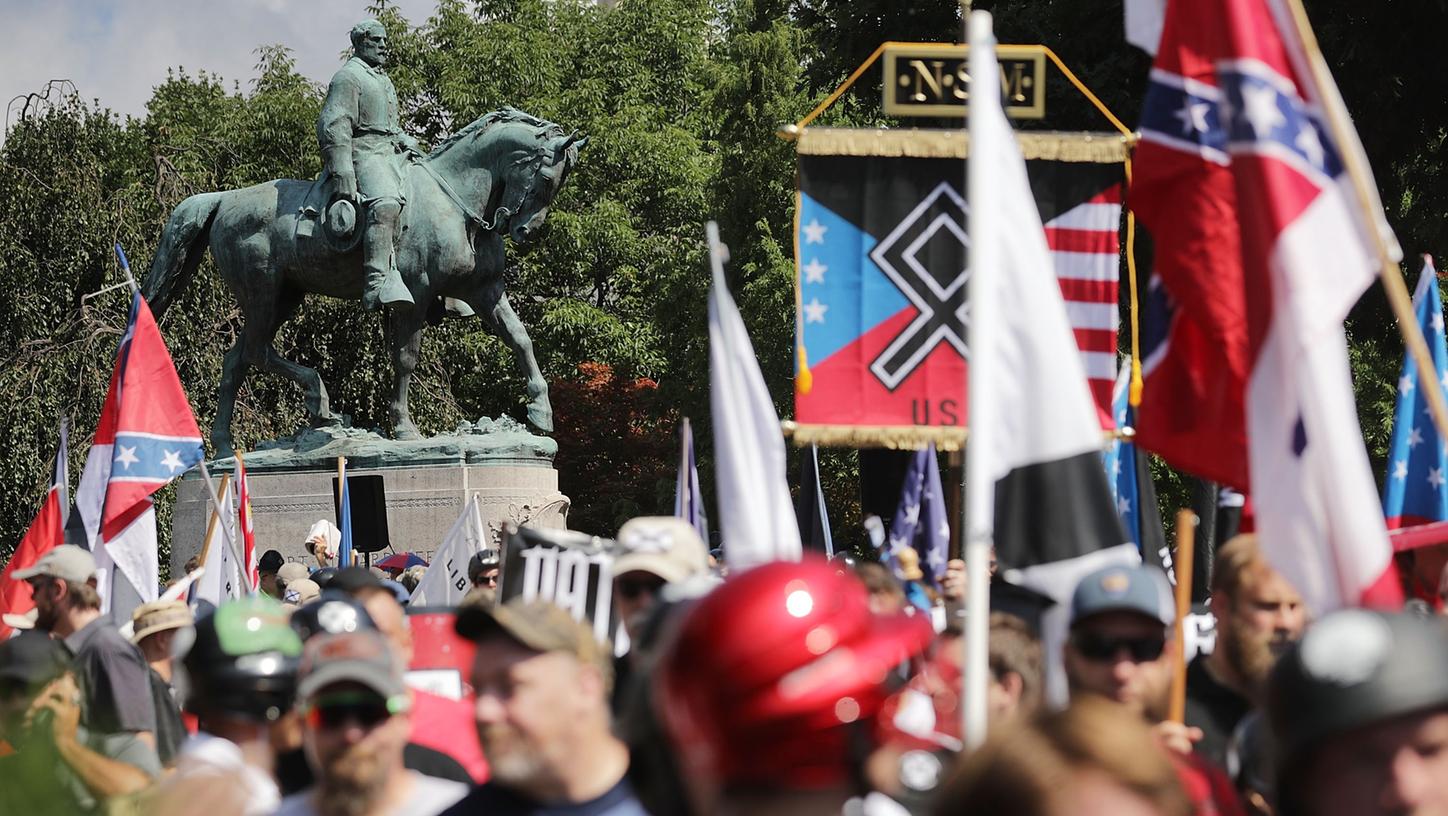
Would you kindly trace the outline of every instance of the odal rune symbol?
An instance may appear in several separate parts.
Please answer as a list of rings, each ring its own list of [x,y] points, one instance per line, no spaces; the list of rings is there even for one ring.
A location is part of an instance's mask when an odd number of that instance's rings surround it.
[[[967,280],[966,253],[970,243],[962,225],[968,212],[965,200],[946,182],[940,183],[870,252],[870,257],[918,311],[918,315],[891,341],[870,366],[871,371],[888,390],[895,390],[941,342],[949,342],[963,358],[969,358],[963,335],[969,319],[965,285]]]

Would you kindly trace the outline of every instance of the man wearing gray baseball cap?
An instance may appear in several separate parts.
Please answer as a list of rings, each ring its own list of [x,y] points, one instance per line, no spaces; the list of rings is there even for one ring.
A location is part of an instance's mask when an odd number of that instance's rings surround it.
[[[1154,723],[1164,721],[1171,679],[1175,610],[1170,585],[1160,570],[1145,566],[1110,566],[1085,576],[1078,585],[1071,600],[1069,636],[1063,649],[1063,662],[1073,696],[1085,693],[1098,695],[1123,705]],[[1172,747],[1189,753],[1195,730],[1177,726],[1158,734]]]
[[[313,786],[286,798],[276,812],[280,816],[309,816],[334,813],[403,814],[422,816],[439,813],[468,793],[465,784],[427,776],[405,768],[403,754],[410,730],[411,695],[403,679],[403,666],[385,638],[373,629],[315,636],[306,642],[298,675],[297,702],[303,717],[303,746],[316,781]]]
[[[45,552],[33,567],[15,572],[12,577],[30,584],[37,612],[35,628],[63,641],[74,656],[74,671],[83,693],[81,724],[91,731],[104,734],[132,733],[154,749],[156,721],[148,664],[139,649],[122,635],[108,616],[102,614],[94,559],[89,551],[73,545],[62,545]]]

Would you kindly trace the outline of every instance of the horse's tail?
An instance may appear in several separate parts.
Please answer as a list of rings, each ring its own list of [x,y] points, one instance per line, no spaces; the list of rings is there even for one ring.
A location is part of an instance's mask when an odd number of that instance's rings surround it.
[[[150,271],[144,283],[143,293],[154,315],[159,319],[175,297],[185,289],[205,253],[205,246],[223,193],[213,192],[190,196],[175,208],[163,231]]]

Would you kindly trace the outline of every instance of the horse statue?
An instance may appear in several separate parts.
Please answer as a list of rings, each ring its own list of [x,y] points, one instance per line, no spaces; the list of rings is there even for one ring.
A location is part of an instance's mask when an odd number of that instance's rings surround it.
[[[543,433],[552,431],[552,407],[529,337],[504,292],[505,234],[522,244],[537,236],[586,139],[523,112],[507,108],[485,115],[443,141],[424,159],[407,163],[402,186],[406,199],[395,249],[396,263],[417,307],[389,310],[391,353],[395,379],[388,412],[395,439],[421,439],[408,409],[409,384],[418,359],[429,306],[447,296],[463,303],[509,346],[527,383],[529,422]],[[221,275],[241,307],[244,327],[224,359],[211,438],[218,457],[232,453],[231,424],[236,394],[250,366],[294,380],[304,389],[306,409],[313,427],[337,426],[342,419],[330,409],[327,391],[317,371],[282,357],[273,344],[274,335],[309,293],[360,301],[364,283],[360,246],[339,247],[318,221],[327,209],[323,181],[281,179],[241,189],[193,195],[177,205],[165,227],[143,291],[157,319],[190,280],[209,246]]]

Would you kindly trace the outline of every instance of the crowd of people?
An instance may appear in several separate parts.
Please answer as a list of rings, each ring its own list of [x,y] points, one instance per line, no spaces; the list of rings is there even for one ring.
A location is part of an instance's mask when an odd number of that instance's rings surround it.
[[[496,549],[478,552],[466,568],[472,590],[452,614],[455,633],[475,649],[462,700],[436,694],[408,681],[414,651],[407,602],[418,573],[389,578],[362,567],[303,566],[269,552],[260,559],[261,592],[212,607],[179,600],[143,604],[123,626],[103,613],[94,559],[85,549],[61,545],[15,575],[34,591],[34,621],[0,646],[0,813],[298,814],[534,814],[600,816],[696,814],[1413,814],[1448,813],[1448,627],[1425,606],[1410,613],[1346,610],[1315,617],[1247,534],[1218,548],[1210,580],[1216,644],[1188,662],[1182,712],[1171,711],[1173,675],[1185,656],[1166,575],[1148,566],[1108,566],[1082,577],[1070,599],[1064,644],[1056,655],[1042,645],[1042,612],[1051,601],[992,577],[989,630],[989,736],[978,750],[962,751],[961,693],[964,563],[952,562],[929,610],[916,606],[891,571],[872,561],[813,556],[730,574],[686,522],[646,516],[620,529],[611,590],[627,651],[597,640],[593,626],[545,600],[499,597],[502,560]],[[1050,675],[1058,670],[1070,692],[1055,700]]]

